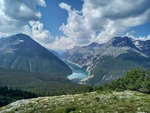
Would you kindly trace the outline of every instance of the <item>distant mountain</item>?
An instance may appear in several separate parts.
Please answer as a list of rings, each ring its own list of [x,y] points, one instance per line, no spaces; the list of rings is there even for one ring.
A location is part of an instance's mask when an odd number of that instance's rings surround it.
[[[48,50],[36,42],[31,38],[28,36],[24,34],[18,34],[16,35],[15,35],[3,38],[0,38],[0,67],[15,69],[22,70],[30,72],[49,73],[60,73],[63,75],[69,75],[73,72],[72,71],[65,63],[52,53]]]
[[[142,52],[148,56],[149,58],[150,56],[150,40],[143,41],[139,40],[135,40],[137,41],[134,41],[135,46]]]
[[[83,79],[83,83],[91,84],[92,85],[96,85],[103,84],[118,78],[123,77],[126,72],[131,69],[140,66],[146,68],[150,68],[150,41],[148,41],[134,40],[128,37],[115,37],[112,39],[105,44],[101,44],[93,43],[87,46],[81,47],[74,47],[73,49],[69,50],[62,55],[62,59],[68,60],[73,62],[76,63],[90,72],[90,75],[95,76],[85,81]]]
[[[87,46],[83,46],[83,48],[85,48],[90,47],[90,48],[102,46],[98,43],[94,42],[92,43]]]
[[[49,49],[48,48],[49,51],[55,55],[55,56],[60,57],[60,54],[53,50]]]

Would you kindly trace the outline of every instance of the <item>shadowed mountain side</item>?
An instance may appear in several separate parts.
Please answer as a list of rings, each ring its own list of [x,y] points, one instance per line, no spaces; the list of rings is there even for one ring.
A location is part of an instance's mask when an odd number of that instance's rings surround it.
[[[11,37],[0,38],[0,53],[1,51],[0,58],[0,67],[15,69],[27,71],[31,72],[50,73],[61,73],[61,74],[66,76],[71,74],[72,72],[70,68],[61,60],[56,56],[48,50],[36,42],[28,36],[23,34],[16,34],[18,35],[9,36]]]

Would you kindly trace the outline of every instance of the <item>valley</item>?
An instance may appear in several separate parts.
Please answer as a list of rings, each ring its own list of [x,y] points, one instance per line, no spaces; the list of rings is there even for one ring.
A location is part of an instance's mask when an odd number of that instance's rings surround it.
[[[134,40],[129,37],[115,37],[103,44],[101,44],[94,42],[86,46],[77,46],[67,51],[61,55],[61,58],[72,62],[78,65],[84,69],[89,72],[89,76],[93,76],[92,77],[84,81],[84,84],[93,85],[97,86],[100,85],[108,83],[113,80],[124,77],[125,74],[130,70],[134,68],[141,67],[146,68],[150,68],[150,55],[149,53],[150,49],[149,44],[150,46],[150,41],[148,41]]]
[[[0,50],[1,51],[0,58],[0,85],[2,88],[3,92],[0,93],[0,102],[2,107],[0,109],[0,113],[5,113],[26,112],[30,113],[39,111],[42,113],[49,112],[58,113],[65,112],[63,113],[76,112],[90,113],[97,112],[110,112],[114,111],[119,112],[119,111],[126,112],[149,112],[149,108],[150,78],[150,71],[144,68],[150,69],[150,62],[149,53],[144,49],[143,51],[135,46],[134,41],[127,37],[123,38],[114,38],[108,42],[104,44],[93,43],[87,46],[80,47],[76,47],[72,49],[67,51],[58,57],[51,52],[52,50],[49,51],[34,41],[28,36],[23,34],[17,34],[10,37],[0,39],[1,43]],[[24,95],[19,96],[18,93],[16,97],[8,90],[13,91],[24,92]],[[27,44],[32,44],[34,48],[27,48]],[[27,99],[33,97],[37,97],[39,98]],[[22,47],[26,48],[23,51]],[[141,66],[143,68],[138,68],[137,67]],[[135,71],[133,68],[137,68]],[[150,50],[148,48],[145,49]]]

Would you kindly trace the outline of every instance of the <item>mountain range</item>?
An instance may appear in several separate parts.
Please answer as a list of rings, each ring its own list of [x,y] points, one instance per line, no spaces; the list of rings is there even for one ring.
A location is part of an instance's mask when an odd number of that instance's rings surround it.
[[[141,40],[135,40],[131,38],[127,37],[115,37],[106,43],[102,44],[101,44],[94,42],[89,45],[81,47],[77,46],[67,51],[63,54],[62,53],[61,58],[70,61],[79,65],[83,68],[87,70],[89,73],[89,78],[82,80],[81,84],[82,83],[87,83],[85,84],[95,85],[104,84],[118,78],[123,77],[125,73],[129,70],[133,68],[140,67],[146,68],[150,68],[150,40],[143,41]]]
[[[6,37],[0,39],[0,85],[3,90],[3,88],[7,89],[0,92],[0,102],[1,106],[5,105],[16,100],[16,97],[19,99],[24,98],[19,95],[15,96],[12,91],[17,91],[22,90],[29,94],[33,94],[37,96],[54,96],[52,97],[44,97],[34,98],[30,100],[20,100],[10,104],[10,105],[0,108],[0,112],[40,112],[64,112],[68,113],[74,111],[81,112],[79,111],[88,112],[101,112],[99,108],[101,108],[107,112],[111,112],[115,110],[111,108],[115,105],[116,111],[131,111],[128,103],[134,102],[133,105],[139,101],[144,102],[142,110],[148,110],[150,104],[144,99],[149,98],[146,94],[136,93],[132,91],[118,92],[110,92],[108,88],[123,88],[119,90],[123,90],[127,88],[132,90],[139,89],[138,91],[142,91],[149,92],[149,73],[147,70],[143,71],[137,71],[128,73],[124,79],[119,79],[106,85],[98,87],[93,87],[93,85],[100,85],[105,84],[115,79],[123,77],[127,71],[133,68],[140,66],[144,68],[150,68],[150,41],[134,40],[128,37],[116,37],[107,42],[108,43],[101,44],[94,42],[86,46],[81,47],[77,46],[72,49],[67,51],[61,55],[58,55],[55,51],[46,49],[35,41],[30,37],[24,34],[19,34]],[[73,64],[77,64],[75,68],[78,73],[78,66],[89,72],[88,78],[82,79],[80,82],[81,84],[77,84],[67,78],[67,76],[73,74],[71,73],[75,71],[70,67],[69,69],[69,63]],[[136,112],[141,110],[141,108],[137,110],[137,106],[132,107],[132,112]],[[69,94],[76,94],[78,95],[67,95]],[[118,102],[120,104],[111,104]],[[91,110],[91,105],[96,107],[92,107],[92,111]],[[141,98],[140,100],[136,100],[137,98]],[[87,84],[89,85],[80,85],[82,84]],[[97,92],[90,92],[95,90]],[[57,97],[56,95],[63,95]],[[77,94],[78,93],[84,93],[82,94]]]
[[[18,35],[13,35],[8,37],[0,38],[0,67],[13,69],[22,70],[29,72],[44,73],[61,73],[61,74],[66,76],[71,74],[72,72],[72,70],[60,59],[51,52],[39,44],[30,37],[24,34],[16,34]]]
[[[123,77],[126,72],[133,68],[140,67],[138,66],[145,68],[150,68],[150,40],[145,41],[139,40],[135,40],[128,37],[115,37],[113,38],[109,41],[107,43],[101,44],[94,42],[86,46],[81,47],[79,46],[74,47],[74,48],[69,50],[64,53],[58,58],[56,52],[52,50],[48,50],[39,44],[30,37],[24,34],[16,34],[18,35],[13,35],[8,37],[0,38],[0,67],[5,68],[20,70],[26,71],[27,72],[31,72],[51,74],[57,75],[58,74],[63,76],[67,76],[72,74],[72,71],[67,64],[63,61],[60,59],[66,59],[64,60],[70,61],[77,64],[89,72],[89,74],[88,78],[82,80],[80,83],[85,84],[93,85],[97,85],[104,84],[118,78]]]
[[[48,95],[57,95],[68,94],[79,93],[87,91],[92,87],[76,84],[67,78],[68,75],[72,74],[72,71],[67,64],[55,55],[53,54],[58,54],[52,50],[49,50],[45,48],[35,41],[30,37],[24,34],[18,34],[7,37],[1,38],[0,39],[0,86],[7,86],[8,88],[19,89],[31,92],[41,96]]]

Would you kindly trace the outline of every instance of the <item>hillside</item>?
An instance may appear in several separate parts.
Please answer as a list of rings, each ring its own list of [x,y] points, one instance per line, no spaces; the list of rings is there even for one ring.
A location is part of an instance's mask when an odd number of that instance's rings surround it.
[[[30,72],[45,73],[60,73],[65,76],[70,75],[72,72],[72,70],[60,59],[48,50],[36,42],[30,37],[24,34],[16,34],[18,35],[13,35],[8,37],[0,38],[0,67],[22,70]]]
[[[69,80],[65,77],[58,73],[46,74],[34,73],[22,71],[14,70],[10,69],[0,68],[0,86],[6,86],[11,87],[14,89],[19,89],[27,91],[29,91],[36,94],[40,96],[49,95],[55,95],[72,94],[86,92],[90,90],[90,88],[89,86],[85,86],[76,84]]]
[[[13,113],[17,112],[26,113],[38,113],[36,112],[45,113],[81,113],[92,113],[111,112],[120,112],[118,113],[126,112],[131,113],[142,112],[146,113],[150,112],[150,107],[149,109],[150,103],[150,95],[145,94],[131,91],[117,92],[101,91],[103,92],[94,92],[81,94],[71,95],[56,96],[50,97],[42,97],[24,100],[20,100],[10,104],[4,107],[0,108],[0,112],[3,113]]]
[[[95,85],[104,84],[109,82],[115,79],[123,77],[126,73],[128,71],[133,68],[140,67],[146,68],[150,68],[150,57],[149,51],[150,49],[149,44],[150,46],[150,41],[146,41],[134,40],[128,37],[115,37],[112,39],[104,44],[93,43],[87,46],[79,47],[77,46],[70,50],[69,50],[62,55],[61,58],[75,63],[79,65],[88,71],[92,77],[89,79],[82,80],[82,83],[90,84],[91,85]]]

